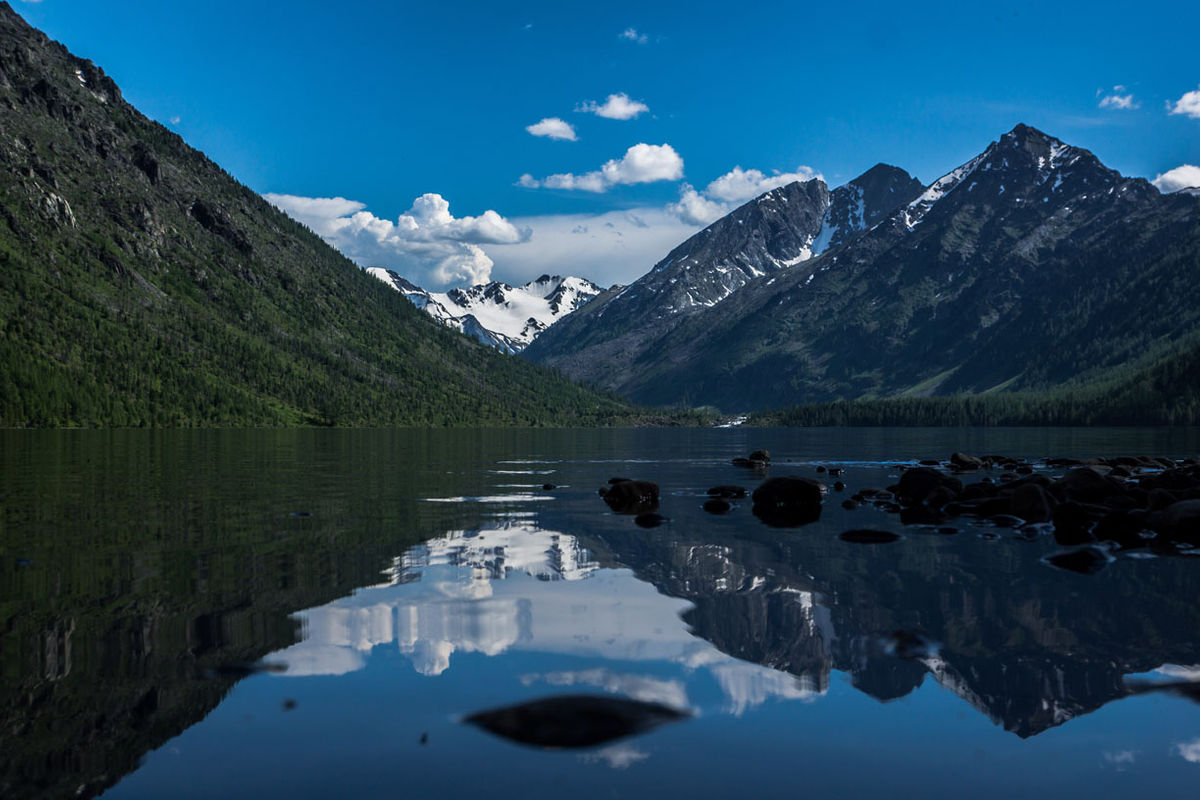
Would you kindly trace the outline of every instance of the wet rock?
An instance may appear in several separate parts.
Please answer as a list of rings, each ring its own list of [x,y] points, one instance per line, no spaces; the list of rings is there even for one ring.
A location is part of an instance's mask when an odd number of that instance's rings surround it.
[[[899,540],[900,536],[894,532],[866,529],[857,529],[844,532],[839,535],[839,539],[847,542],[861,544],[876,544],[891,543]]]
[[[1053,518],[1053,510],[1056,503],[1053,498],[1040,485],[1028,483],[1018,487],[1012,492],[1010,502],[1011,513],[1030,522],[1047,522]]]
[[[644,528],[655,528],[669,521],[669,519],[657,513],[651,512],[637,514],[634,521],[637,526]]]
[[[994,497],[998,493],[998,489],[993,483],[987,482],[977,482],[965,486],[958,497],[958,501],[969,501]]]
[[[611,485],[604,497],[605,503],[615,512],[625,514],[637,514],[658,510],[659,488],[657,484],[649,481],[633,480],[621,480]]]
[[[932,493],[939,488],[948,488],[956,497],[963,487],[962,482],[956,478],[941,473],[936,470],[924,467],[919,467],[906,471],[901,475],[897,488],[897,495],[901,503],[905,505],[912,505],[923,502]]]
[[[1098,503],[1121,491],[1120,485],[1102,475],[1091,467],[1079,467],[1069,471],[1060,482],[1067,499],[1087,503]]]
[[[708,495],[714,497],[728,499],[739,499],[747,497],[747,491],[745,487],[734,485],[720,485],[707,490]]]
[[[969,471],[977,470],[984,467],[985,463],[982,459],[959,452],[954,452],[950,458],[950,463],[952,467],[960,470]]]
[[[463,720],[493,734],[516,742],[542,748],[578,748],[594,746],[650,730],[659,726],[687,718],[689,713],[658,704],[606,696],[569,695],[539,700],[473,714]]]
[[[556,485],[549,483],[544,483],[541,488],[545,491],[551,491],[556,489],[557,487]]]
[[[1105,568],[1112,560],[1110,556],[1098,547],[1083,547],[1077,549],[1053,554],[1046,557],[1045,561],[1055,567],[1080,574],[1094,574]]]
[[[1200,543],[1200,499],[1188,499],[1171,504],[1164,509],[1150,515],[1147,521],[1150,528],[1173,539],[1194,543]]]
[[[769,525],[780,527],[792,527],[812,522],[820,518],[822,494],[821,486],[817,481],[795,476],[787,476],[767,479],[753,492],[753,514]]]
[[[836,477],[845,475],[845,468],[828,468],[828,474]]]
[[[1147,520],[1145,512],[1126,512],[1122,511],[1109,514],[1100,519],[1093,528],[1091,534],[1099,541],[1108,541],[1117,543],[1122,549],[1135,549],[1147,546],[1147,542],[1140,534],[1145,528]]]
[[[772,460],[768,450],[763,449],[752,452],[749,456],[749,461],[758,461],[768,463]]]
[[[922,466],[935,467],[940,466],[940,461],[933,459],[924,459],[917,462]]]
[[[828,471],[826,467],[822,465],[818,465],[816,468],[816,472],[820,474],[824,474]]]
[[[833,489],[838,492],[844,491],[846,487],[845,483],[841,481],[836,481],[833,486]]]
[[[842,502],[842,507],[847,510],[856,510],[859,504],[852,499],[847,499]]]
[[[711,514],[727,514],[732,508],[731,504],[726,500],[719,498],[713,498],[706,501],[703,505],[703,510]]]

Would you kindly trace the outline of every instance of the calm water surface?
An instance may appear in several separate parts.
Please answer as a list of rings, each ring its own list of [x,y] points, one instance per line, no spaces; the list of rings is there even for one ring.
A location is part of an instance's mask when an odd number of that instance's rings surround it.
[[[1096,576],[1063,572],[1040,560],[1059,548],[1048,534],[1025,541],[1010,531],[959,524],[956,536],[905,526],[873,507],[845,511],[831,492],[819,521],[797,529],[769,529],[752,516],[746,500],[722,517],[701,510],[707,487],[730,482],[753,488],[761,478],[728,462],[761,446],[773,451],[771,474],[816,477],[816,465],[842,465],[849,490],[894,484],[900,464],[960,451],[1020,456],[1197,455],[1200,436],[1196,430],[726,430],[512,431],[0,432],[0,797],[325,797],[859,797],[1196,797],[1200,781],[1200,704],[1161,691],[1128,697],[1124,676],[1200,680],[1200,559],[1120,557]],[[477,712],[531,700],[582,694],[636,700],[686,712],[677,722],[587,748],[548,750],[515,743],[462,720]],[[658,481],[667,525],[647,530],[609,511],[595,492],[611,475]],[[866,527],[901,532],[898,543],[866,545],[841,541],[839,532]],[[895,631],[921,631],[915,652],[894,645]]]

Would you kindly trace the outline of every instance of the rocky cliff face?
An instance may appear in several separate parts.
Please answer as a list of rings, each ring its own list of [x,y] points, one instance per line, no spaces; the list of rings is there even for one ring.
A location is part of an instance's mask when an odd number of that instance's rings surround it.
[[[1094,155],[1022,124],[854,237],[809,259],[754,279],[720,303],[669,328],[645,326],[634,336],[608,331],[598,313],[575,320],[581,331],[559,330],[528,355],[647,403],[712,403],[727,410],[746,410],[828,399],[1049,388],[1150,360],[1200,327],[1200,201],[1186,194],[1163,195],[1143,179],[1128,179],[1105,167]]]
[[[824,251],[849,241],[921,192],[922,185],[902,170],[879,164],[855,180],[830,192],[821,179],[793,183],[766,193],[739,208],[681,244],[634,284],[609,291],[526,353],[529,358],[562,368],[577,378],[615,388],[621,383],[610,374],[610,359],[635,360],[648,350],[651,343],[687,318],[717,307],[741,288],[760,278],[792,269]]]

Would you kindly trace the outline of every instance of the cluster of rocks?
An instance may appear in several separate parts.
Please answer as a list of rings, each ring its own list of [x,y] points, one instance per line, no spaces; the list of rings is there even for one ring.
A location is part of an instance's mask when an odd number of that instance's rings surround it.
[[[1011,528],[1028,537],[1051,531],[1057,543],[1076,549],[1048,557],[1049,563],[1079,572],[1095,572],[1111,560],[1108,550],[1187,551],[1200,544],[1200,459],[1174,460],[1144,456],[1080,460],[1057,458],[1041,462],[1047,468],[1067,471],[1055,478],[1028,461],[994,455],[975,456],[954,452],[947,461],[926,460],[903,470],[897,484],[885,488],[861,488],[841,504],[850,511],[867,504],[899,516],[902,524],[923,526],[951,534],[960,530],[947,523],[965,518],[993,527]],[[771,527],[799,527],[819,520],[829,486],[815,479],[791,475],[766,478],[752,493],[737,484],[709,488],[703,510],[716,515],[730,513],[734,501],[751,496],[754,516]],[[637,524],[651,528],[667,520],[657,514],[659,489],[654,482],[614,477],[600,492],[608,506],[617,513],[636,515]],[[845,541],[876,544],[898,539],[895,533],[855,529],[841,535]],[[768,450],[756,450],[747,457],[733,459],[732,464],[765,473],[771,462]],[[843,468],[818,466],[818,473],[840,478]],[[841,493],[846,485],[839,479],[831,490]]]
[[[1110,542],[1122,550],[1139,549],[1175,550],[1200,544],[1200,463],[1195,458],[1179,462],[1147,456],[1081,460],[1047,459],[1047,467],[1068,469],[1058,478],[1037,471],[1027,462],[994,456],[972,457],[957,452],[948,463],[905,469],[898,483],[885,489],[861,489],[842,505],[850,509],[866,502],[900,515],[902,523],[935,525],[960,517],[982,520],[992,525],[1035,532],[1041,526],[1049,526],[1060,545],[1071,546]],[[972,472],[1001,468],[1002,473],[966,483],[961,479]]]

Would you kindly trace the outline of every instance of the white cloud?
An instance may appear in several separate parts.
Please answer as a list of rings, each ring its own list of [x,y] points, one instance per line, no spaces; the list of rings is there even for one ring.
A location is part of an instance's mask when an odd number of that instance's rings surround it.
[[[178,125],[181,121],[181,117],[177,115],[176,116],[172,116],[169,120],[172,125]]]
[[[1127,89],[1122,85],[1117,85],[1112,88],[1112,92],[1103,96],[1098,104],[1100,108],[1119,110],[1134,110],[1140,108],[1140,103],[1136,102],[1132,93],[1121,94]],[[1102,90],[1099,94],[1103,94]]]
[[[668,210],[687,223],[697,225],[707,225],[732,211],[735,206],[773,189],[797,181],[806,181],[822,176],[810,167],[801,165],[794,172],[766,174],[756,169],[744,170],[739,166],[709,183],[702,192],[687,184],[681,185],[679,201],[668,206]]]
[[[1137,762],[1137,752],[1130,750],[1120,750],[1118,751],[1105,751],[1102,756],[1106,762],[1114,767],[1119,771],[1124,771]]]
[[[705,190],[705,194],[715,199],[730,202],[746,201],[772,189],[797,181],[805,181],[822,176],[809,167],[800,165],[795,172],[766,174],[756,169],[743,170],[740,166],[735,166],[733,170],[711,182]]]
[[[679,202],[668,205],[668,210],[686,223],[697,225],[706,226],[728,213],[730,209],[726,203],[710,200],[687,183],[681,185]]]
[[[1168,106],[1171,114],[1181,114],[1194,119],[1200,119],[1200,89],[1186,93],[1173,105],[1168,101]]]
[[[1173,751],[1179,754],[1181,757],[1190,762],[1200,764],[1200,737],[1191,741],[1178,743],[1174,746]]]
[[[618,34],[618,38],[640,44],[646,44],[648,41],[648,37],[645,33],[640,33],[635,29],[631,27]]]
[[[609,160],[598,170],[582,174],[564,173],[551,175],[540,180],[527,173],[518,178],[517,185],[528,188],[546,188],[587,191],[598,193],[604,192],[615,185],[628,185],[680,179],[683,175],[684,161],[669,144],[655,145],[640,143],[630,147],[622,158]]]
[[[364,203],[344,198],[315,198],[268,193],[264,198],[310,228],[328,243],[361,266],[381,266],[395,269],[422,286],[443,286],[457,282],[480,283],[489,281],[493,261],[480,245],[510,245],[526,242],[531,234],[529,230],[519,228],[491,209],[476,217],[454,217],[449,210],[449,203],[439,194],[427,193],[416,199],[411,208],[393,222],[368,212]]]
[[[1185,164],[1158,175],[1152,182],[1162,193],[1169,193],[1192,187],[1200,187],[1200,166]]]
[[[543,118],[540,122],[525,127],[528,132],[535,136],[548,138],[556,140],[577,141],[577,136],[575,130],[570,124],[557,117]]]
[[[645,103],[633,100],[623,92],[609,95],[604,103],[600,104],[595,101],[587,101],[581,104],[576,108],[577,112],[592,113],[603,118],[618,120],[627,120],[635,118],[640,114],[649,111],[649,107]]]
[[[673,248],[697,231],[700,226],[685,221],[663,207],[639,207],[631,209],[592,214],[568,214],[522,217],[511,220],[515,225],[532,229],[530,241],[491,250],[495,261],[494,272],[505,281],[515,284],[523,283],[543,273],[579,275],[606,287],[616,283],[627,284],[644,274]]]

